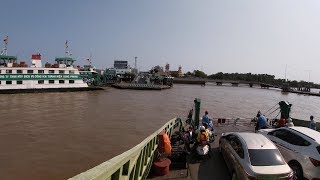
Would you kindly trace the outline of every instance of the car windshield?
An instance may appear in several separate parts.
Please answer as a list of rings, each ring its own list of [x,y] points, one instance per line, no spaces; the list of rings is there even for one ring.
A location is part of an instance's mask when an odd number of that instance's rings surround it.
[[[248,149],[250,159],[252,167],[253,166],[265,166],[280,165],[284,165],[285,163],[280,153],[277,149]]]

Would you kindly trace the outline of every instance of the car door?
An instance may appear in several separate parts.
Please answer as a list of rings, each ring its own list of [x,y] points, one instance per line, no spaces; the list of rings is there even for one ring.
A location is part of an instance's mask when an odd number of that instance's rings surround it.
[[[293,132],[292,132],[288,129],[280,129],[268,133],[268,134],[270,138],[277,146],[283,156],[287,162],[293,159],[300,160],[304,157],[299,153],[305,145],[306,146],[310,145],[310,143],[297,134]]]
[[[232,149],[230,150],[231,152],[230,160],[232,163],[232,168],[235,172],[237,176],[238,179],[242,179],[247,176],[245,176],[244,168],[244,164],[243,162],[245,161],[244,154],[244,149],[243,145],[240,140],[239,137],[235,136],[234,136],[230,138],[230,145]]]
[[[288,131],[283,129],[280,129],[269,132],[268,135],[269,139],[277,146],[283,157],[287,160],[286,156],[287,157],[290,156],[291,152],[289,148],[288,149],[289,143],[287,141]]]
[[[232,159],[232,153],[231,151],[232,147],[230,143],[234,136],[235,135],[228,135],[224,137],[221,142],[222,143],[221,146],[222,146],[221,150],[226,163],[226,166],[227,164],[229,170],[233,170],[232,169],[234,163]]]

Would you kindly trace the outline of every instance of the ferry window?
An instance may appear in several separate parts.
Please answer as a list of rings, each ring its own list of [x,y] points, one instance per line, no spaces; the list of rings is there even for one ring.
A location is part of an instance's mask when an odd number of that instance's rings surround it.
[[[12,84],[12,81],[6,81],[6,84]]]
[[[59,74],[64,74],[64,70],[59,70]]]
[[[54,84],[54,80],[49,80],[49,84]]]
[[[1,86],[1,82],[0,80],[0,84]]]
[[[69,84],[74,84],[74,80],[69,80]]]
[[[1,75],[1,71],[0,69],[0,73]]]
[[[49,70],[49,74],[54,74],[55,73],[54,70]]]
[[[69,71],[69,74],[74,74],[76,72],[73,71]]]
[[[59,84],[64,84],[64,80],[59,80]]]
[[[28,75],[29,74],[33,74],[33,70],[27,70]]]
[[[6,70],[6,74],[12,74],[12,70]]]
[[[44,74],[44,70],[38,70],[38,74]]]
[[[23,84],[23,81],[17,81],[17,84]]]
[[[17,70],[17,74],[22,74],[22,70]]]
[[[38,80],[38,84],[44,84],[44,80]]]

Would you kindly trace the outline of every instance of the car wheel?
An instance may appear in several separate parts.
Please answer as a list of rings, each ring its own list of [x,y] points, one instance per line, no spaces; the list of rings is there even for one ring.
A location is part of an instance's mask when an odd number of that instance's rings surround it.
[[[303,179],[303,172],[302,168],[300,164],[296,162],[291,162],[293,163],[289,163],[290,168],[293,170],[293,180],[298,180]]]
[[[235,172],[233,170],[232,176],[232,180],[237,180],[237,177]]]

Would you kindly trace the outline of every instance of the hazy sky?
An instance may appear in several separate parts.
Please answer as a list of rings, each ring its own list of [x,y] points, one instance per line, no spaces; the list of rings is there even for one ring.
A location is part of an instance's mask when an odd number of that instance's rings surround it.
[[[273,74],[278,78],[284,78],[287,64],[287,78],[308,81],[310,72],[310,81],[320,83],[320,1],[298,0],[186,0],[116,0],[112,1],[100,0],[56,0],[52,1],[36,0],[1,0],[1,15],[0,37],[9,36],[9,55],[17,55],[20,60],[29,60],[32,53],[41,52],[43,61],[53,62],[55,57],[64,55],[64,44],[67,39],[74,58],[78,59],[78,64],[82,65],[86,63],[85,59],[92,53],[93,57],[93,64],[98,68],[112,67],[114,59],[128,60],[133,67],[134,57],[138,56],[138,69],[146,70],[158,64],[163,66],[168,62],[173,70],[177,69],[180,64],[184,72],[196,69],[202,70],[208,74],[220,72],[259,73]]]

